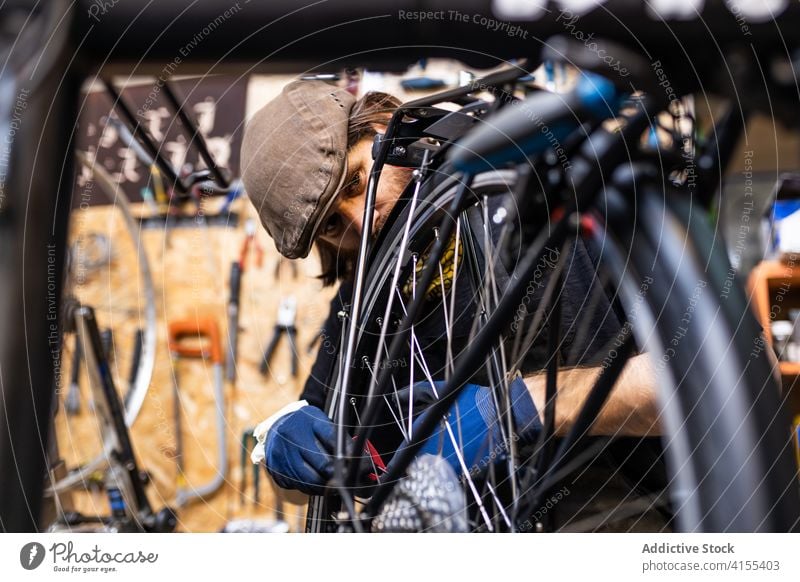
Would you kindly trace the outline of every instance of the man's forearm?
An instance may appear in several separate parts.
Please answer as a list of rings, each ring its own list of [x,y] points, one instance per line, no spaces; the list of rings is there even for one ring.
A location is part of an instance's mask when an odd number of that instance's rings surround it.
[[[591,428],[590,435],[636,436],[656,436],[661,434],[655,382],[655,372],[647,354],[641,354],[630,359]],[[601,367],[561,369],[558,375],[558,395],[556,401],[556,434],[563,437],[575,422],[585,400],[601,371]],[[546,373],[538,373],[524,379],[536,407],[542,415],[546,402]]]

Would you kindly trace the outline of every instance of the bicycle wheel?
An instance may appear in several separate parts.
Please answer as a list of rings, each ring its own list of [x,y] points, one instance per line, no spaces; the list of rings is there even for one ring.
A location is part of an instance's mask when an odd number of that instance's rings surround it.
[[[672,212],[651,202],[647,217],[619,212],[615,227],[621,238],[606,235],[605,216],[597,216],[595,237],[585,242],[586,232],[561,242],[558,259],[548,266],[550,273],[534,287],[542,290],[536,311],[525,315],[525,338],[511,333],[490,355],[478,380],[492,387],[502,401],[502,380],[523,367],[519,350],[530,353],[532,343],[544,348],[544,367],[558,354],[562,362],[575,363],[575,345],[589,345],[592,359],[603,367],[620,359],[620,345],[634,346],[621,335],[610,342],[598,334],[594,323],[622,315],[622,335],[633,331],[640,345],[657,364],[664,452],[649,446],[643,454],[652,466],[626,471],[634,457],[642,455],[640,444],[618,450],[604,486],[622,476],[629,489],[618,495],[619,502],[599,512],[560,516],[564,529],[608,529],[613,521],[624,532],[653,524],[643,516],[657,512],[676,515],[675,527],[688,531],[783,531],[797,527],[798,503],[788,431],[764,355],[751,356],[742,337],[758,337],[742,296],[720,309],[718,294],[705,293],[701,311],[715,315],[696,324],[674,345],[677,323],[686,318],[686,301],[698,302],[693,290],[703,280],[710,289],[719,287],[725,259],[693,242],[707,235],[694,220],[691,235]],[[527,458],[511,457],[507,472],[496,471],[479,483],[465,481],[465,496],[472,507],[470,528],[478,531],[543,529],[542,510],[557,483],[595,463],[597,458],[625,439],[619,433],[594,441],[584,438],[604,399],[585,402],[582,423],[562,440],[549,437]],[[456,194],[458,181],[442,172],[431,179],[416,205],[407,203],[381,237],[367,277],[360,341],[362,359],[379,340],[386,296],[397,296],[395,319],[407,301],[396,282],[412,279],[446,208]],[[444,377],[470,344],[502,291],[496,277],[486,275],[486,264],[498,265],[497,248],[473,227],[457,232],[465,248],[474,244],[485,251],[476,254],[481,260],[461,263],[481,308],[464,316],[471,331],[465,336],[456,333],[459,321],[445,304],[439,306],[450,348],[440,367]],[[562,295],[572,269],[588,267],[585,261],[576,262],[574,249],[585,244],[593,251],[591,289],[554,335],[547,312]],[[515,184],[514,172],[498,172],[477,176],[472,183],[471,210],[487,223],[489,194],[507,193]],[[427,378],[425,350],[412,332],[408,352],[421,365],[392,375],[394,385],[413,384],[415,372]],[[331,517],[317,501],[309,515],[312,529]],[[652,239],[668,225],[671,230],[669,240],[657,246]],[[667,477],[654,476],[664,459],[669,459]],[[390,418],[399,426],[408,421],[396,413]],[[338,420],[358,429],[358,419]],[[471,224],[466,209],[458,224]],[[435,316],[435,309],[424,314],[421,323]],[[453,336],[466,337],[454,350]],[[667,517],[656,529],[672,527]],[[571,334],[570,350],[560,350]],[[390,421],[380,424],[373,433],[386,429]],[[719,501],[735,497],[737,505]],[[587,509],[594,500],[588,499],[580,509]],[[590,335],[588,343],[575,338]]]
[[[615,224],[630,244],[631,270],[662,282],[651,286],[646,300],[653,318],[640,326],[639,335],[648,330],[646,345],[657,363],[666,451],[670,469],[670,494],[682,531],[795,531],[800,523],[800,505],[795,463],[791,457],[790,425],[781,400],[773,366],[765,351],[753,348],[760,345],[760,328],[749,310],[743,289],[729,279],[731,271],[726,257],[713,242],[713,231],[680,193],[645,180],[637,197],[636,222],[628,221],[627,231],[618,220]],[[619,189],[630,191],[631,184],[622,177]]]
[[[124,401],[125,425],[133,426],[146,397],[155,364],[156,330],[155,294],[149,266],[138,228],[125,196],[106,172],[79,152],[78,160],[91,173],[93,181],[111,203],[103,219],[94,223],[103,225],[103,231],[83,232],[84,221],[78,219],[70,237],[72,244],[67,291],[80,302],[94,307],[102,324],[114,339],[107,347],[111,373]],[[58,394],[63,396],[55,424],[55,437],[62,446],[58,456],[63,456],[67,469],[51,476],[44,495],[53,497],[74,489],[85,489],[108,464],[107,443],[117,442],[108,434],[100,434],[95,425],[106,426],[102,418],[95,423],[85,421],[94,413],[92,399],[93,391],[79,381],[86,368],[77,337],[74,342],[65,342],[61,359],[70,362],[69,375],[61,374]],[[115,343],[127,344],[131,338],[131,351],[116,348]],[[73,425],[68,418],[72,416],[82,421]]]
[[[413,327],[408,350],[390,362],[386,362],[387,342],[392,336],[389,323],[402,317],[407,302],[414,294],[415,277],[437,236],[437,227],[459,188],[458,180],[443,172],[436,172],[415,194],[412,186],[400,201],[381,233],[371,258],[364,298],[364,324],[359,327],[356,372],[347,397],[350,401],[347,418],[342,419],[354,433],[358,432],[359,415],[369,400],[366,395],[369,382],[378,368],[392,370],[394,386],[399,389],[420,382],[443,381],[468,339],[475,321],[475,311],[454,313],[455,297],[459,296],[459,304],[478,304],[493,280],[492,274],[487,280],[483,266],[484,240],[478,240],[474,230],[488,201],[477,194],[508,194],[508,180],[513,178],[514,172],[500,172],[479,178],[471,189],[469,209],[462,213],[449,254],[451,261],[445,266],[431,289],[432,300],[424,315]],[[384,408],[371,440],[378,450],[391,454],[407,432],[410,420],[408,413],[389,406]],[[309,531],[328,531],[335,527],[330,518],[335,510],[319,499],[312,499],[309,513]],[[485,374],[500,382],[504,376],[500,361],[492,361]],[[484,503],[476,484],[467,482],[471,501]],[[328,409],[331,416],[336,416],[337,393],[334,389]],[[400,266],[397,250],[404,249]],[[438,322],[449,321],[447,326],[439,329]],[[379,346],[383,357],[375,356]],[[438,348],[434,357],[431,349]]]

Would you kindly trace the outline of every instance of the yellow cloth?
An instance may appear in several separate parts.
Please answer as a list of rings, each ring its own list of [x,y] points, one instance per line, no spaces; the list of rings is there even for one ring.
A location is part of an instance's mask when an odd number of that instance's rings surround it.
[[[428,300],[433,300],[441,298],[443,289],[442,280],[442,276],[444,279],[444,293],[448,292],[452,284],[456,262],[455,260],[457,246],[458,256],[457,264],[461,265],[463,254],[463,244],[456,245],[456,236],[452,235],[446,249],[440,261],[441,269],[441,275],[437,273],[426,291],[425,295]],[[415,268],[416,272],[415,276],[410,276],[403,287],[403,292],[406,297],[411,297],[415,281],[418,283],[424,266],[430,255],[435,244],[434,240],[418,259]]]

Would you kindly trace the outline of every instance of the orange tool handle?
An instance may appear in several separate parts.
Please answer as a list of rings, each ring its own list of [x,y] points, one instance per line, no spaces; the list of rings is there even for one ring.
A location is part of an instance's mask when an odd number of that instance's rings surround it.
[[[243,242],[240,254],[239,261],[242,272],[245,272],[246,261],[248,252],[252,245],[255,249],[255,262],[257,267],[260,268],[263,263],[264,250],[256,239],[254,234],[252,234],[247,236]]]
[[[197,319],[172,321],[168,325],[168,344],[170,352],[181,357],[200,358],[210,357],[214,364],[222,364],[222,355],[221,338],[217,322],[210,317],[202,317]],[[198,345],[183,345],[180,340],[188,337],[206,338],[209,343]]]

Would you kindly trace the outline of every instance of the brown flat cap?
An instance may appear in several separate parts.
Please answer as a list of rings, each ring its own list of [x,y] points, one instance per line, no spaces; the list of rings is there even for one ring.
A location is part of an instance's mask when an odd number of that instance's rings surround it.
[[[263,225],[274,240],[279,253],[289,258],[299,258],[307,256],[323,219],[344,183],[346,171],[347,134],[349,114],[356,99],[350,93],[320,81],[296,81],[286,85],[281,94],[257,112],[245,129],[241,152],[242,178],[247,194],[257,210]]]

